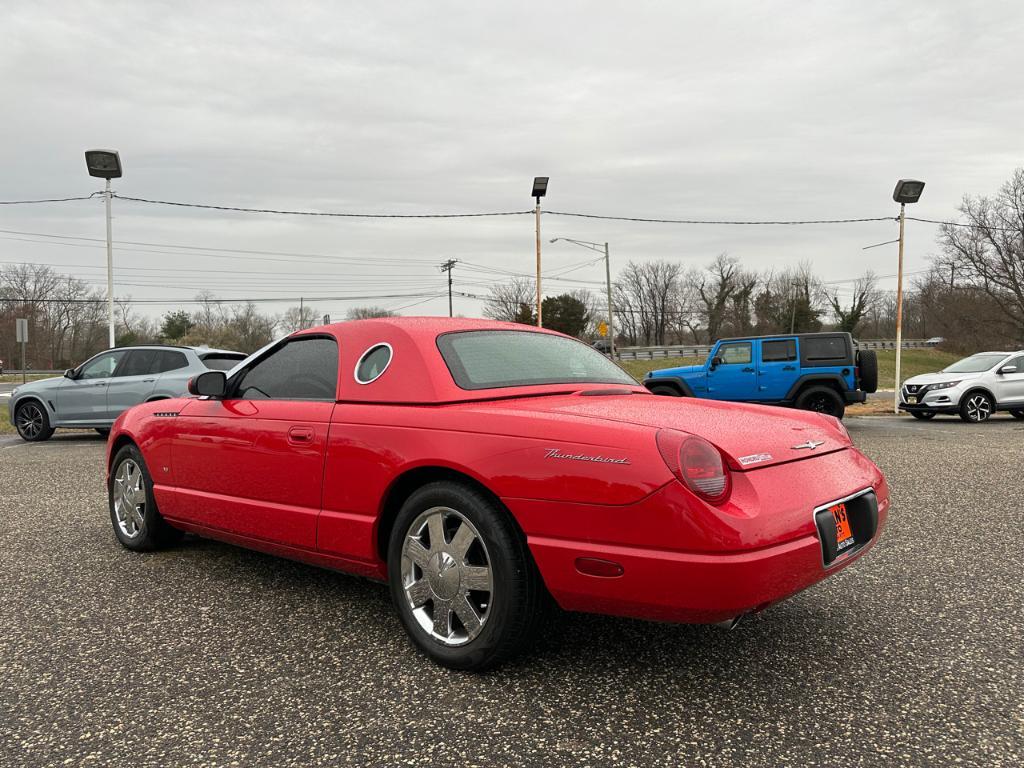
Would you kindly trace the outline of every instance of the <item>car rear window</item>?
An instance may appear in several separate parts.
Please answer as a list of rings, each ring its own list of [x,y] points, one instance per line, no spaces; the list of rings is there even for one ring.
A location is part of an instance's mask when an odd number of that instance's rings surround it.
[[[237,365],[240,361],[244,360],[246,356],[240,353],[209,353],[200,358],[206,368],[213,370],[228,371]]]
[[[634,380],[614,363],[589,346],[570,338],[537,332],[521,331],[466,331],[445,334],[438,337],[437,345],[456,384],[462,389],[473,390],[549,384],[592,383],[637,384]]]
[[[167,350],[163,350],[158,353],[153,370],[154,373],[164,373],[188,367],[188,360],[184,353],[176,351]]]
[[[834,362],[839,365],[848,361],[848,352],[845,338],[841,336],[825,336],[823,337],[801,337],[801,354],[804,361],[811,363]]]

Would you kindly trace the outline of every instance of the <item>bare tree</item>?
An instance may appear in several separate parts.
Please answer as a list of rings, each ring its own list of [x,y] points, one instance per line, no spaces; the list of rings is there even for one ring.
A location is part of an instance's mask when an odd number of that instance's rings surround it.
[[[678,280],[682,270],[680,264],[663,260],[643,263],[629,262],[620,274],[614,285],[614,302],[616,314],[620,316],[621,328],[631,343],[642,343],[646,345],[664,345],[670,319],[677,303]]]
[[[346,320],[355,320],[388,317],[396,316],[396,313],[381,307],[372,306],[366,307],[355,307],[350,309],[346,315]]]
[[[845,307],[836,290],[830,293],[826,292],[826,296],[836,320],[838,330],[854,333],[871,310],[878,301],[877,280],[874,274],[869,270],[853,284],[853,293],[849,306]]]
[[[712,343],[718,338],[725,320],[730,301],[739,289],[738,278],[740,270],[738,260],[722,253],[707,268],[707,274],[702,275],[697,286],[697,292],[703,308],[703,317],[708,343]]]
[[[495,320],[528,324],[536,324],[535,304],[536,300],[536,290],[534,281],[526,278],[514,278],[508,281],[497,284],[490,288],[490,294],[486,300],[482,312],[485,317]]]
[[[959,210],[965,221],[961,226],[943,225],[938,239],[945,255],[945,265],[953,270],[952,274],[990,297],[1013,327],[1018,340],[1024,340],[1024,168],[1018,168],[993,197],[964,197]]]

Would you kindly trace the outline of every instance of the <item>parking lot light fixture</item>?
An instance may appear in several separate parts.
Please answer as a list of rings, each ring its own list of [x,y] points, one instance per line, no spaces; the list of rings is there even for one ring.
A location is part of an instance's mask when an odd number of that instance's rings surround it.
[[[110,179],[122,177],[122,168],[118,152],[114,150],[89,150],[84,153],[89,176],[105,179],[105,200],[107,259],[108,326],[109,346],[112,349],[115,345],[115,324],[113,286],[112,229],[111,216],[111,201],[112,197]]]
[[[899,406],[901,383],[902,310],[903,300],[903,271],[904,249],[905,205],[915,203],[919,200],[925,186],[925,182],[909,179],[901,179],[897,183],[893,193],[893,201],[900,203],[898,250],[897,290],[896,323],[895,387],[893,408],[895,414],[899,414]]]
[[[549,177],[535,177],[531,194],[535,199],[536,259],[536,310],[537,326],[542,327],[542,308],[541,267],[541,198],[546,195]]]
[[[610,267],[609,246],[607,242],[601,244],[588,241],[583,241],[570,238],[557,237],[550,240],[552,244],[560,240],[565,242],[569,242],[598,252],[603,252],[606,271],[607,310],[608,316],[607,326],[609,345],[609,352],[611,359],[615,360],[614,329],[612,291],[610,275]]]

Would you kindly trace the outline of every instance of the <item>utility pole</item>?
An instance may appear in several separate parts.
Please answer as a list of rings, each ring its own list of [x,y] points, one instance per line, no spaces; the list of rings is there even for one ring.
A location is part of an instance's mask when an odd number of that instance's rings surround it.
[[[895,370],[894,413],[899,415],[900,384],[901,380],[901,350],[902,328],[903,280],[905,209],[905,203],[900,203],[897,286],[896,329]]]
[[[304,316],[304,304],[303,297],[300,296],[300,310],[298,322],[299,328],[298,330],[303,330],[306,326]]]
[[[87,169],[91,176],[106,179],[104,195],[105,203],[107,261],[107,287],[109,338],[109,348],[115,348],[115,321],[113,275],[112,234],[112,220],[111,207],[112,201],[111,178],[122,178],[122,168],[119,155],[115,150],[87,150],[85,154]]]
[[[608,242],[604,242],[604,249],[606,272],[606,281],[608,312],[608,321],[607,325],[608,331],[609,347],[610,357],[614,362],[615,356],[614,325],[613,316],[612,291],[610,272],[610,264],[609,247]]]
[[[531,195],[536,199],[535,216],[536,246],[536,306],[537,326],[542,328],[542,298],[541,275],[541,197],[546,196],[546,190],[550,177],[535,177]]]
[[[115,348],[115,322],[113,276],[112,233],[112,225],[111,204],[112,198],[110,178],[106,178],[105,188],[106,237],[107,259],[107,279],[108,301],[109,348]]]
[[[452,271],[454,266],[458,260],[450,259],[440,266],[440,272],[448,272],[448,290],[449,318],[453,317],[452,289],[453,281]]]

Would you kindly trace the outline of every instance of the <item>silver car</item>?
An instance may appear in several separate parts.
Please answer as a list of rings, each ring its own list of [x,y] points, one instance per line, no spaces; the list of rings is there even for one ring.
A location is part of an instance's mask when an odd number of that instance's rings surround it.
[[[982,352],[959,361],[937,373],[925,374],[906,379],[901,388],[899,408],[909,412],[917,419],[928,420],[939,414],[957,414],[965,421],[978,423],[986,420],[997,410],[1007,411],[1016,419],[1024,419],[1024,350],[1015,352]]]
[[[100,353],[75,368],[67,370],[63,376],[28,383],[13,390],[9,406],[10,419],[24,440],[32,442],[47,440],[57,428],[92,428],[105,435],[116,418],[125,410],[139,403],[182,396],[187,393],[187,383],[190,378],[208,370],[229,370],[247,357],[244,353],[200,347],[154,346],[120,347]]]

